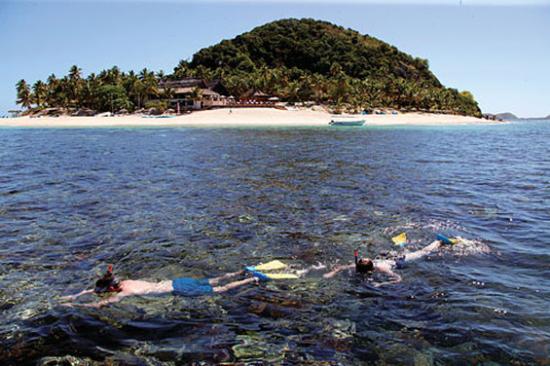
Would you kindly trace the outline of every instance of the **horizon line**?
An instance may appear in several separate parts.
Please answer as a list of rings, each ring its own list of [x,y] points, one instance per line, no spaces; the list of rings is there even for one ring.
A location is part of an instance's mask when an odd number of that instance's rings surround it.
[[[98,0],[0,0],[0,3],[4,2],[31,3],[149,3],[153,4],[158,3],[204,4],[227,3],[247,3],[257,5],[282,3],[289,4],[305,4],[348,5],[407,5],[454,6],[458,7],[463,6],[473,7],[480,6],[497,7],[546,6],[550,6],[550,0],[345,0],[341,1],[333,0],[199,0]]]

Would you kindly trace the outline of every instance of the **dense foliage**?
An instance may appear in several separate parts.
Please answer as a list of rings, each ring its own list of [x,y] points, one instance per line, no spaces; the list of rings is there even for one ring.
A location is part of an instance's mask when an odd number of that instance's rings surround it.
[[[168,98],[170,95],[162,95],[159,91],[158,84],[160,79],[165,78],[162,73],[156,74],[146,69],[137,74],[131,71],[127,73],[122,72],[116,67],[102,71],[98,74],[93,73],[84,79],[81,74],[81,69],[74,65],[69,71],[68,75],[58,79],[53,73],[45,82],[39,80],[31,87],[23,79],[17,83],[17,103],[29,109],[33,104],[37,110],[47,107],[80,109],[87,108],[97,111],[118,111],[124,109],[131,111],[137,108],[147,107],[152,101],[158,98]]]
[[[81,108],[85,107],[100,111],[125,109],[131,110],[166,102],[170,95],[169,91],[160,92],[159,83],[163,78],[176,79],[187,77],[197,77],[209,80],[220,79],[228,91],[237,98],[257,89],[290,102],[312,101],[333,106],[337,109],[358,110],[366,108],[391,108],[406,110],[440,111],[479,116],[481,112],[472,94],[444,87],[430,71],[426,60],[414,58],[375,38],[325,22],[308,19],[286,19],[267,24],[235,38],[201,50],[194,55],[191,62],[181,61],[172,75],[155,74],[145,69],[137,75],[133,72],[123,73],[117,67],[81,78],[79,67],[73,66],[68,75],[60,79],[52,75],[46,83],[39,81],[31,87],[23,80],[17,84],[18,103],[27,108],[33,105],[40,107],[48,106]]]
[[[237,96],[247,89],[258,89],[290,101],[301,101],[310,100],[354,109],[384,107],[404,109],[434,110],[480,116],[480,110],[471,93],[445,88],[430,71],[427,60],[412,57],[375,38],[325,22],[308,19],[285,19],[261,26],[235,38],[201,50],[195,54],[190,63],[182,62],[175,70],[175,75],[182,76],[194,70],[197,74],[209,77],[221,77],[230,91]]]
[[[270,68],[284,67],[295,68],[314,74],[328,76],[333,74],[333,69],[337,64],[345,74],[356,79],[380,78],[390,75],[394,77],[420,81],[433,86],[442,86],[429,70],[427,61],[412,57],[385,43],[374,38],[324,22],[310,19],[288,19],[278,21],[259,27],[232,40],[223,41],[217,45],[201,50],[194,55],[191,65],[195,67],[201,65],[211,69],[221,66],[231,70],[254,71],[256,67],[266,66]]]

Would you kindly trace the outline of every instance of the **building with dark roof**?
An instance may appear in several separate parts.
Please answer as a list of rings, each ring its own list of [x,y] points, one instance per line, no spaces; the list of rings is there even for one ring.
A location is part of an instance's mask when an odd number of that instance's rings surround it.
[[[172,80],[162,81],[159,86],[161,91],[171,95],[170,102],[170,107],[176,109],[177,111],[194,109],[195,110],[215,107],[219,107],[227,105],[227,97],[228,93],[226,89],[223,85],[220,80],[207,81],[197,78],[186,78],[178,80]]]

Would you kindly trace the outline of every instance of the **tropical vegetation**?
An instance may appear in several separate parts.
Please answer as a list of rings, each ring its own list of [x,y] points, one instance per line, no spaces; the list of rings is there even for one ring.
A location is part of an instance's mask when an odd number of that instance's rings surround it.
[[[198,51],[190,61],[181,60],[170,76],[145,69],[138,73],[121,71],[116,67],[83,77],[80,67],[73,66],[67,75],[59,78],[52,74],[45,82],[38,81],[31,86],[22,79],[17,85],[17,103],[26,108],[40,109],[45,107],[88,108],[97,111],[134,110],[153,106],[165,109],[171,96],[170,90],[159,87],[162,81],[193,77],[209,80],[219,79],[232,96],[239,97],[249,94],[251,90],[261,91],[291,103],[311,101],[338,109],[355,110],[382,108],[433,111],[480,116],[481,112],[472,94],[443,86],[430,70],[427,60],[415,58],[376,38],[325,22],[311,19],[284,19],[258,27],[235,38]],[[201,98],[197,89],[192,98]]]

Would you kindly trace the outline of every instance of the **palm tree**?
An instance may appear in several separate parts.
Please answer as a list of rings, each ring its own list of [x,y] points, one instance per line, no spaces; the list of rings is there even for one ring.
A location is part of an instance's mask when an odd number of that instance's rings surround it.
[[[17,89],[17,99],[16,103],[19,104],[28,109],[31,107],[33,100],[31,92],[29,86],[25,80],[21,79],[16,85]]]
[[[321,75],[319,74],[314,74],[312,77],[311,82],[311,86],[313,93],[314,98],[317,103],[320,103],[326,99],[327,95],[327,82],[325,78]]]
[[[299,79],[299,84],[298,97],[300,101],[306,101],[311,100],[314,95],[313,85],[314,81],[313,75],[309,74],[303,74]]]
[[[203,79],[208,80],[212,80],[213,78],[213,71],[207,68],[202,65],[200,65],[193,69],[188,70],[189,76]]]
[[[64,107],[68,107],[71,105],[72,97],[71,85],[70,81],[67,76],[64,76],[63,78],[59,80],[58,93],[57,91],[59,105],[57,106]]]
[[[150,72],[145,68],[139,73],[139,78],[143,86],[143,94],[144,98],[143,102],[144,104],[152,97],[157,97],[159,93],[158,86],[158,81],[156,77],[154,72]]]
[[[330,94],[333,101],[338,105],[342,103],[346,97],[350,95],[350,87],[348,77],[344,74],[340,72],[340,76],[334,79],[331,79],[331,87]]]
[[[180,60],[179,64],[174,68],[173,76],[177,79],[181,79],[186,77],[189,76],[189,62],[185,60]]]
[[[84,84],[84,89],[83,87],[81,98],[82,106],[93,109],[98,111],[100,102],[99,99],[99,90],[102,85],[101,82],[95,73],[91,73],[86,80]]]
[[[68,75],[70,80],[77,80],[81,79],[81,72],[82,70],[76,65],[72,65],[69,71],[69,75]]]
[[[104,84],[119,85],[121,81],[121,73],[120,69],[116,66],[114,66],[110,69],[106,70],[102,70],[99,74],[99,78],[102,82]]]
[[[172,88],[168,87],[164,87],[161,94],[160,93],[160,98],[165,101],[169,103],[171,99],[175,98],[174,97],[174,91]]]
[[[285,89],[285,97],[291,102],[297,102],[300,98],[300,82],[295,80],[293,80],[288,83]]]
[[[60,102],[61,93],[60,82],[55,75],[56,74],[51,74],[47,79],[47,93],[46,102],[49,106],[54,107],[59,107],[61,103]]]
[[[67,84],[69,97],[69,104],[79,107],[83,103],[80,99],[82,90],[84,86],[83,81],[81,77],[81,71],[83,71],[74,64],[69,71]]]
[[[134,105],[136,105],[139,110],[141,107],[143,96],[143,85],[141,81],[135,73],[134,71],[130,71],[124,78],[124,87],[128,96]]]
[[[46,100],[48,95],[48,89],[46,84],[40,80],[38,80],[33,86],[33,91],[34,101],[37,106],[40,107],[46,104]]]
[[[195,87],[197,88],[194,88],[190,96],[193,101],[200,101],[202,98],[202,91],[199,87]]]
[[[190,98],[193,100],[194,104],[201,101],[202,99],[202,90],[198,87],[195,87],[190,95]],[[201,105],[200,105],[201,107],[203,106]]]
[[[156,76],[159,81],[164,81],[166,78],[165,72],[162,70],[161,70],[157,72]]]
[[[226,76],[224,80],[224,85],[227,89],[229,93],[239,99],[242,96],[253,87],[252,83],[249,78],[249,75],[245,73],[235,73],[234,75]]]

